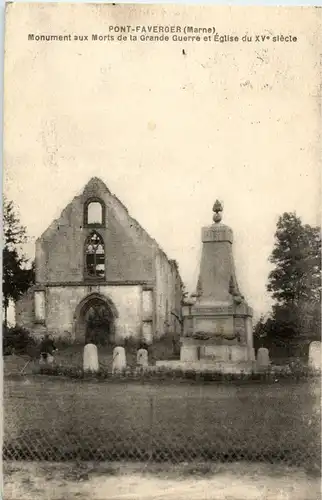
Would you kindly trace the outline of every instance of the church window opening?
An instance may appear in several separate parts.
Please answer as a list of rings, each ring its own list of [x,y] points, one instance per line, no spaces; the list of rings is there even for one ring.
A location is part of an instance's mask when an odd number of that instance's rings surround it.
[[[88,277],[97,278],[104,278],[105,274],[105,252],[104,243],[102,238],[97,232],[93,232],[86,241],[85,249],[86,269],[86,273]]]
[[[102,204],[98,201],[91,201],[87,206],[87,223],[90,224],[95,224],[102,225],[103,223],[103,209]]]

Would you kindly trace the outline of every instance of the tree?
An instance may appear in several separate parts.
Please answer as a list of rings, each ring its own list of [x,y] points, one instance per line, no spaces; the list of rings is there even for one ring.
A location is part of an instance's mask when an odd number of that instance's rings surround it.
[[[7,313],[10,300],[16,301],[30,286],[34,281],[34,264],[29,267],[29,262],[23,253],[22,249],[22,245],[27,242],[27,237],[26,228],[22,226],[13,203],[4,198],[3,211],[3,231],[4,237],[3,260],[3,296],[4,322],[7,327]]]
[[[279,219],[275,236],[275,245],[269,262],[275,264],[275,268],[269,275],[268,291],[272,293],[273,298],[280,304],[288,304],[299,305],[306,301],[320,302],[321,296],[321,262],[320,258],[321,244],[320,228],[302,224],[301,219],[294,213],[285,213]]]
[[[310,332],[312,328],[316,331],[320,322],[321,282],[321,262],[320,258],[321,244],[320,227],[313,227],[307,224],[303,225],[301,219],[294,213],[284,213],[278,220],[275,236],[275,244],[269,261],[276,266],[269,275],[267,288],[276,302],[273,306],[272,319],[269,329],[271,335],[277,335],[277,331],[284,337],[293,337]]]

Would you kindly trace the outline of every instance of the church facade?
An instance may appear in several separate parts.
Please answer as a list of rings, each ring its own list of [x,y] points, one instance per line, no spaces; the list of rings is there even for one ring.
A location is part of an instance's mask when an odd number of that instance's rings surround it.
[[[118,342],[126,338],[141,339],[148,343],[167,334],[181,335],[180,315],[182,298],[182,282],[176,262],[169,259],[156,242],[129,214],[125,207],[100,179],[94,177],[85,187],[82,193],[74,198],[37,241],[35,263],[36,283],[16,304],[16,324],[24,327],[37,336],[48,332],[55,337],[83,343],[90,336],[100,335],[107,342]]]

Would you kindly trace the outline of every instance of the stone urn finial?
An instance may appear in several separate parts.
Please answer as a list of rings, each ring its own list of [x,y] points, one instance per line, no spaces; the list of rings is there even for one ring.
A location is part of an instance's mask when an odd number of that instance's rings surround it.
[[[215,223],[219,223],[222,219],[222,215],[223,207],[219,200],[216,200],[215,204],[214,202],[213,210],[214,214],[213,216],[213,220]]]

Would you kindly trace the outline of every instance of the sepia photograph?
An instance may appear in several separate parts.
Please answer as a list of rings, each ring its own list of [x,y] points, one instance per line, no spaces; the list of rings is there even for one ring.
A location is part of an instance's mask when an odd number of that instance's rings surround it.
[[[7,500],[166,500],[319,500],[321,494],[321,67],[322,9],[315,7],[259,7],[125,4],[11,3],[6,4],[4,69],[2,362],[3,370],[3,412],[2,445],[3,497]]]

